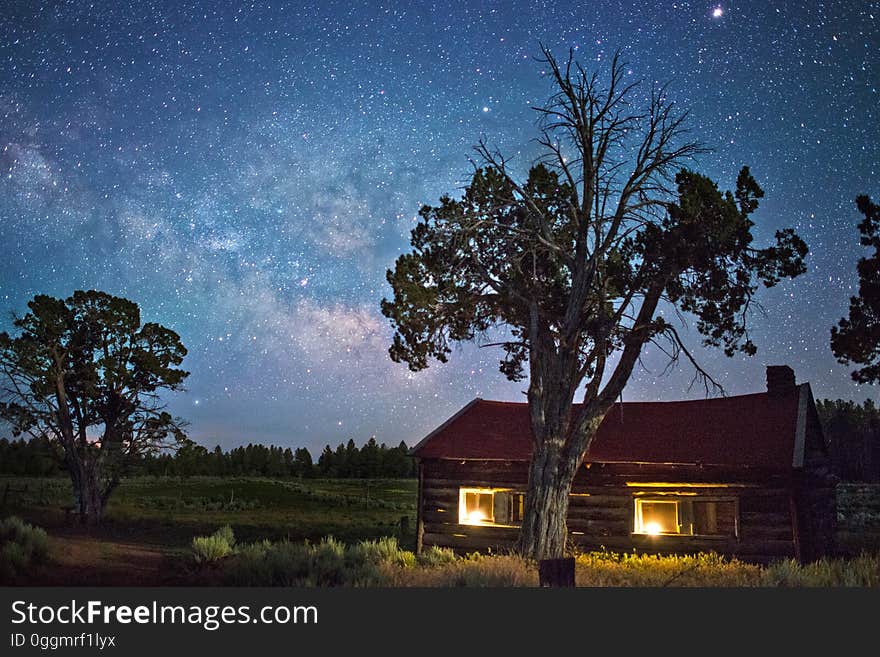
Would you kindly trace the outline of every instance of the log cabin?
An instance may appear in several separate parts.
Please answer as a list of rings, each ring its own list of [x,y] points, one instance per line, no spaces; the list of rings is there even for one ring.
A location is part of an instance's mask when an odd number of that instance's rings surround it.
[[[709,551],[763,564],[786,556],[807,561],[831,552],[836,518],[834,484],[829,457],[809,383],[796,384],[793,370],[785,365],[767,367],[767,391],[751,394],[675,402],[625,402],[616,404],[606,415],[572,484],[567,521],[570,543],[579,549],[681,554]],[[417,550],[433,545],[463,551],[502,551],[515,545],[522,517],[532,442],[528,404],[474,399],[411,449],[418,465]]]

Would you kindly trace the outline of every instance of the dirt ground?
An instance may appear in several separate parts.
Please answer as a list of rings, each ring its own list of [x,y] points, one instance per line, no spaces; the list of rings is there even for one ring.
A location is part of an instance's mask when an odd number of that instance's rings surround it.
[[[168,574],[169,555],[160,547],[101,539],[91,536],[66,536],[50,538],[50,553],[51,565],[38,569],[29,579],[29,585],[124,586],[166,585],[172,583]]]
[[[49,562],[38,566],[8,584],[34,586],[163,586],[186,583],[186,573],[181,572],[181,561],[173,548],[156,543],[146,542],[140,537],[120,537],[111,531],[44,519],[43,525],[49,534]]]

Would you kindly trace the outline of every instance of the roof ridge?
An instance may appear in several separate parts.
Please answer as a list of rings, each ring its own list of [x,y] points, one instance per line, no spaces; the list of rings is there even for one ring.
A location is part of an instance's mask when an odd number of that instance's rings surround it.
[[[769,394],[766,390],[758,392],[748,393],[737,395],[731,395],[699,398],[695,399],[663,400],[637,400],[618,402],[614,405],[622,403],[625,405],[636,404],[660,405],[661,404],[683,404],[713,402],[765,396]],[[528,402],[521,402],[492,399],[486,399],[481,397],[477,397],[470,403],[516,406],[528,406]],[[583,402],[574,402],[573,406],[579,406]],[[806,383],[798,385],[809,385]],[[797,390],[797,386],[793,390]]]

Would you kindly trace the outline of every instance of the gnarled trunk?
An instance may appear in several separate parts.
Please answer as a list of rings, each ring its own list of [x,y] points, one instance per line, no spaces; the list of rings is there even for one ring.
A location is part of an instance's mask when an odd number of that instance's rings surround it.
[[[566,521],[569,503],[569,494],[577,464],[566,458],[560,449],[557,441],[545,441],[535,450],[529,471],[529,481],[518,548],[521,554],[534,559],[557,558],[565,555],[568,532]]]
[[[533,434],[533,451],[518,547],[519,554],[537,560],[565,557],[568,538],[567,517],[571,487],[587,449],[598,430],[607,409],[594,403],[575,412],[570,395],[561,387],[548,393],[537,386],[531,386],[529,399]]]
[[[117,484],[113,482],[102,488],[98,470],[95,463],[85,461],[69,465],[75,498],[75,505],[79,513],[81,522],[87,525],[96,525],[101,522],[108,497]]]

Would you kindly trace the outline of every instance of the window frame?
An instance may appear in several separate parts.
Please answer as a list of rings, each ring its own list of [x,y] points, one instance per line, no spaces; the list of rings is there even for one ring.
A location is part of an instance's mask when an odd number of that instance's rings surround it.
[[[526,492],[514,488],[500,487],[459,486],[459,501],[458,524],[463,526],[480,527],[520,528],[523,521],[515,524],[495,522],[494,515],[495,500],[494,497],[496,493],[507,493],[524,497]],[[493,514],[491,519],[475,522],[471,522],[467,521],[467,510],[466,499],[468,494],[488,495],[492,495],[492,504]]]
[[[665,537],[677,537],[720,540],[740,540],[740,517],[739,498],[735,496],[695,495],[671,495],[634,496],[633,500],[632,529],[631,534],[635,536],[645,536],[654,538]],[[715,534],[672,532],[663,532],[652,534],[642,529],[641,502],[668,503],[676,503],[676,519],[677,527],[681,528],[681,503],[688,503],[692,506],[694,502],[718,502],[733,503],[734,517],[734,534],[722,533]]]

